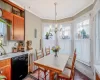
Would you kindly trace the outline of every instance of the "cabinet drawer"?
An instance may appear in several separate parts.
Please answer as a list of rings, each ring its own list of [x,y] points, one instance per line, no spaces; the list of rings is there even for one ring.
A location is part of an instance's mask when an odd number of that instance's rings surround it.
[[[7,59],[3,60],[0,60],[0,68],[6,66],[6,65],[10,65],[11,63],[11,59]]]

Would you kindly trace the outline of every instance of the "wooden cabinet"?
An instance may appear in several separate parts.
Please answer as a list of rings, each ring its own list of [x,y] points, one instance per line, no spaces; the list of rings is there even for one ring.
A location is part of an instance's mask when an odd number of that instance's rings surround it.
[[[5,10],[3,10],[3,18],[8,20],[13,21],[13,14]]]
[[[1,10],[3,11],[3,16],[2,16],[5,20],[6,18],[6,20],[9,24],[13,25],[13,14],[5,10]],[[7,39],[9,40],[13,40],[13,26],[9,27],[7,27]]]
[[[0,63],[0,70],[1,74],[7,77],[7,80],[11,80],[11,59],[4,59],[6,60],[1,60]]]
[[[8,40],[24,40],[25,36],[24,31],[25,31],[24,28],[25,30],[24,23],[24,18],[9,12],[5,10],[3,10],[3,18],[7,20],[8,22],[8,23],[12,24],[11,28],[7,28],[7,34]]]
[[[96,80],[100,80],[100,78],[96,72]]]
[[[13,32],[14,34],[13,33],[14,39],[15,40],[24,40],[24,18],[20,17],[21,16],[14,15],[13,18],[14,16],[13,21]]]

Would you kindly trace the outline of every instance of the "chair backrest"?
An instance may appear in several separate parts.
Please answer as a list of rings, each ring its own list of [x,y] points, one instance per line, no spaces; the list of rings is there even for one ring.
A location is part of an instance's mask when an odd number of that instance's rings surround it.
[[[71,72],[70,80],[71,79],[75,78],[74,77],[74,69],[76,58],[76,49],[75,49],[72,61]]]
[[[36,58],[39,59],[45,56],[44,55],[43,49],[41,50],[35,50],[36,52]]]
[[[45,48],[45,52],[47,56],[48,55],[50,54],[50,46],[49,48]]]
[[[76,49],[75,49],[72,61],[72,69],[74,69],[76,58]]]

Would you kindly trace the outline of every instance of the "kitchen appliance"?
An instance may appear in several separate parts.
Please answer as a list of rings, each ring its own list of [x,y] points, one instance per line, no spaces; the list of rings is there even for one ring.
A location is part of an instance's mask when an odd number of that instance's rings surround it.
[[[21,80],[27,76],[28,72],[28,54],[23,54],[25,55],[17,56],[12,58],[12,80]]]

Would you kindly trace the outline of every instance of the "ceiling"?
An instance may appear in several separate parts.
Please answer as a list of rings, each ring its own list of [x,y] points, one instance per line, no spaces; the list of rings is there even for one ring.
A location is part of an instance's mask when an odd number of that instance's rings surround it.
[[[87,7],[91,5],[94,1],[95,0],[9,0],[11,1],[26,9],[34,14],[39,17],[43,19],[47,19],[54,20],[55,18],[55,8],[54,3],[57,2],[57,17],[58,21],[60,19],[71,17],[75,15]]]

